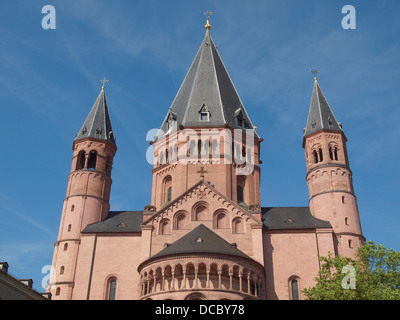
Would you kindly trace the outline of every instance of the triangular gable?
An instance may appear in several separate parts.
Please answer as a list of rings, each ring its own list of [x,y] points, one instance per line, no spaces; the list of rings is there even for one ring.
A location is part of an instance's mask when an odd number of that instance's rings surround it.
[[[235,210],[240,213],[251,219],[256,223],[262,224],[262,221],[250,213],[233,201],[221,193],[216,190],[213,186],[203,181],[200,181],[197,183],[175,199],[170,202],[169,204],[158,211],[152,216],[147,220],[143,222],[143,225],[147,225],[152,221],[156,219],[170,210],[175,210],[175,208],[180,206],[186,198],[193,194],[197,196],[199,200],[204,199],[207,195],[206,189],[207,189],[216,196],[218,196],[222,203],[227,208],[231,210]]]

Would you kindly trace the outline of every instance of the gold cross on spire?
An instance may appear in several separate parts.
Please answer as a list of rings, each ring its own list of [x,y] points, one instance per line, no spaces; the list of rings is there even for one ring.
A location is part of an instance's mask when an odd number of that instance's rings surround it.
[[[204,181],[204,173],[206,173],[208,172],[204,170],[204,167],[199,168],[202,170],[199,170],[196,172],[202,174],[200,176],[202,181],[203,179]]]
[[[210,11],[210,10],[206,10],[208,11],[204,12],[204,16],[205,14],[207,18],[207,22],[205,26],[205,29],[209,30],[211,29],[211,25],[209,20],[210,18],[210,14],[211,16],[213,12]]]
[[[106,82],[109,82],[109,80],[107,80],[104,76],[104,79],[99,81],[103,83],[102,89],[104,90],[104,87]]]

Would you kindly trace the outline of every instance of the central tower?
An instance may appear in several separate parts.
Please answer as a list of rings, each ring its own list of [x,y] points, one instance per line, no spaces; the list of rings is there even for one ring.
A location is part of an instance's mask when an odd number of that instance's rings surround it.
[[[210,34],[211,26],[208,16],[206,26],[205,36],[186,76],[164,120],[156,137],[152,143],[155,151],[153,174],[152,204],[158,210],[191,187],[201,179],[205,180],[230,199],[244,206],[260,205],[260,194],[259,190],[260,178],[259,158],[261,141],[254,126],[249,117],[225,67]]]

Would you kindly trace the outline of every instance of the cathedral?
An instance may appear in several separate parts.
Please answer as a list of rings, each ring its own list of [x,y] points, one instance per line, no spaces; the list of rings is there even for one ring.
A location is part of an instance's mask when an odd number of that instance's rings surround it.
[[[306,124],[303,133],[309,201],[309,207],[262,207],[260,189],[261,166],[260,155],[262,141],[233,84],[210,34],[211,26],[208,16],[205,28],[205,36],[176,96],[151,144],[154,149],[152,177],[151,204],[137,211],[111,211],[109,203],[112,181],[113,158],[118,151],[106,100],[104,85],[73,143],[72,164],[62,211],[58,236],[54,249],[51,275],[47,290],[54,300],[303,300],[302,290],[312,286],[321,267],[319,257],[330,254],[354,257],[357,249],[364,242],[346,146],[346,137],[315,77]]]

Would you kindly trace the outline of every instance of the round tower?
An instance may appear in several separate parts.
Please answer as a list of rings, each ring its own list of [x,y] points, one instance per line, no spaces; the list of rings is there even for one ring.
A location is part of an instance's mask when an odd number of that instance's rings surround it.
[[[333,228],[335,236],[335,253],[354,258],[356,254],[356,249],[363,243],[365,239],[362,233],[356,197],[354,191],[346,146],[347,139],[342,129],[341,123],[337,121],[315,77],[315,80],[307,123],[304,133],[303,146],[305,151],[307,170],[306,178],[310,197],[309,204],[311,212],[316,218],[329,221]]]
[[[117,150],[109,116],[105,95],[103,87],[80,131],[78,132],[73,144],[73,153],[71,171],[68,177],[68,184],[66,196],[64,200],[58,238],[55,244],[49,287],[53,299],[67,300],[71,299],[74,282],[75,271],[82,230],[89,224],[100,222],[107,217],[109,210],[109,200],[112,181],[111,174],[113,159]]]

